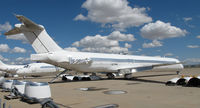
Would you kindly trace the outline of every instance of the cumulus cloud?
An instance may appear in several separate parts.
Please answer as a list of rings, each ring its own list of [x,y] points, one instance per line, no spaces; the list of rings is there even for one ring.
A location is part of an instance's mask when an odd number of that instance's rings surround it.
[[[31,63],[31,62],[30,58],[20,57],[16,58],[11,64],[26,64]]]
[[[200,39],[200,35],[199,34],[196,38]]]
[[[12,52],[17,53],[26,53],[26,49],[18,47],[14,47],[14,50],[13,48]]]
[[[115,47],[109,47],[111,48],[107,47],[93,48],[94,47],[83,48],[82,51],[90,52],[94,52],[107,53],[128,53],[128,48],[125,48],[117,46]]]
[[[7,52],[12,53],[26,53],[26,49],[19,47],[15,47],[12,49],[6,44],[0,44],[0,52],[9,53]]]
[[[130,41],[134,41],[135,39],[133,35],[129,34],[124,34],[119,32],[119,31],[115,31],[110,34],[106,36],[102,36],[98,34],[99,35],[91,36],[87,36],[82,39],[79,41],[73,43],[72,46],[81,48],[81,51],[93,52],[110,53],[119,53],[126,52],[126,53],[128,52],[128,48],[132,47],[131,46],[130,44],[126,43],[125,42],[125,47],[120,47],[120,41],[125,41],[123,42]]]
[[[69,48],[64,48],[64,50],[69,51],[78,52],[79,50],[75,47],[67,47]]]
[[[125,48],[131,48],[133,46],[131,44],[125,43]]]
[[[131,34],[123,34],[118,31],[115,31],[111,33],[108,37],[108,39],[112,40],[125,41],[132,41],[137,40],[133,37],[135,36]]]
[[[192,19],[192,17],[184,17],[183,19],[185,22],[193,20]]]
[[[0,34],[1,36],[1,32],[6,31],[8,31],[12,29],[12,27],[9,22],[4,23],[6,24],[0,24]]]
[[[9,61],[9,60],[1,55],[0,56],[0,60],[3,61]]]
[[[0,44],[0,52],[9,52],[10,49],[8,45],[6,44]]]
[[[142,28],[140,31],[143,38],[145,38],[153,40],[160,40],[168,38],[173,38],[178,37],[185,36],[187,32],[186,30],[183,30],[177,27],[173,26],[172,27],[170,23],[165,23],[161,21],[157,20],[159,21],[154,22],[156,23],[151,23],[147,24],[143,27]]]
[[[152,43],[145,43],[143,44],[143,48],[150,48],[159,47],[163,46],[161,42],[157,40],[153,40]]]
[[[78,15],[74,18],[75,21],[79,20],[83,20],[82,21],[89,19],[81,14],[80,14]]]
[[[129,4],[127,0],[87,0],[82,4],[82,8],[85,8],[88,12],[89,13],[85,16],[81,14],[80,14],[73,19],[76,20],[85,20],[87,19],[93,22],[95,22],[103,24],[103,25],[108,24],[112,26],[114,28],[119,30],[123,30],[126,28],[131,27],[135,27],[145,24],[143,23],[148,23],[152,21],[152,18],[147,15],[146,12],[147,9],[142,7],[142,8],[137,7],[133,8],[132,7],[127,4]]]
[[[28,43],[28,41],[24,35],[24,34],[21,33],[21,34],[12,35],[6,36],[6,39],[19,40],[23,41],[21,42],[25,44],[26,43]]]
[[[167,53],[163,56],[173,56],[173,54],[171,53]]]
[[[191,48],[200,48],[200,46],[198,45],[189,45],[186,47]]]
[[[200,64],[200,58],[188,58],[183,61],[187,63],[185,64]]]
[[[95,47],[114,47],[119,45],[118,41],[114,40],[111,40],[107,39],[107,37],[99,35],[95,35],[97,36],[87,36],[79,41],[74,43],[73,46],[80,47],[92,47],[90,46]]]

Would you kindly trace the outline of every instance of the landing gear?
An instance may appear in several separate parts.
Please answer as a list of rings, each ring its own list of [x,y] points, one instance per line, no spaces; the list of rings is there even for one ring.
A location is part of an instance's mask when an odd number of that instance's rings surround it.
[[[115,77],[116,76],[112,73],[107,73],[108,80],[109,79],[114,79]]]
[[[131,79],[132,78],[132,74],[125,74],[124,77],[126,79]]]
[[[67,73],[66,72],[70,70],[65,69],[67,70],[65,70],[62,72],[56,75],[56,77],[52,79],[49,83],[53,83],[55,79],[56,80],[61,74]]]
[[[176,74],[179,75],[180,73],[180,71],[176,71]]]

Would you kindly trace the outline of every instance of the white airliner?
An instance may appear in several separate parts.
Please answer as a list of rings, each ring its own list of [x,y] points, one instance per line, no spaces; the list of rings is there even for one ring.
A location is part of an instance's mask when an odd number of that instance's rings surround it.
[[[26,65],[10,65],[4,64],[1,60],[0,62],[0,71],[3,71],[11,74],[15,74],[23,76],[42,76],[51,75],[49,74],[53,75],[57,74],[63,71],[64,71],[64,69],[57,67],[56,66],[44,63],[33,63]]]
[[[73,70],[79,72],[86,72],[84,73],[91,72],[103,72],[107,73],[108,78],[114,78],[116,73],[117,74],[123,74],[125,78],[130,78],[132,77],[132,73],[143,71],[152,70],[164,70],[168,69],[169,70],[179,71],[184,68],[183,67],[183,66],[179,60],[172,58],[153,57],[145,56],[122,55],[118,54],[93,53],[85,52],[76,52],[66,51],[64,50],[56,44],[52,38],[48,35],[44,27],[35,23],[27,18],[21,15],[16,15],[17,19],[21,22],[23,23],[19,24],[15,24],[15,28],[5,33],[5,35],[12,35],[16,34],[23,33],[30,43],[36,52],[38,54],[32,54],[31,56],[31,60],[36,61],[44,62],[67,69]]]

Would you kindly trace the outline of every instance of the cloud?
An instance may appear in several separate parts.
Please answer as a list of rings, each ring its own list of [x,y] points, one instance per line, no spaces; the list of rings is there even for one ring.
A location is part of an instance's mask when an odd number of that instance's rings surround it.
[[[108,39],[112,40],[125,41],[132,41],[137,40],[133,37],[135,36],[131,34],[123,34],[118,31],[115,31],[111,33],[108,37]]]
[[[200,35],[199,34],[196,38],[200,39]]]
[[[7,61],[5,62],[10,61],[6,58],[4,58],[1,54],[0,56],[0,60],[3,61]]]
[[[76,52],[80,51],[75,47],[67,47],[69,48],[64,48],[64,50]]]
[[[137,7],[133,8],[132,7],[127,4],[129,4],[127,0],[87,0],[82,4],[82,8],[85,8],[88,12],[89,13],[85,16],[84,16],[81,14],[77,15],[74,19],[75,20],[85,20],[87,19],[93,22],[100,23],[104,25],[108,24],[112,26],[114,28],[119,30],[123,30],[126,28],[131,27],[135,27],[145,24],[143,23],[148,23],[152,21],[152,18],[147,15],[146,12],[147,9],[142,7],[142,8]]]
[[[118,47],[120,46],[116,46],[114,47],[101,47],[95,48],[93,47],[83,48],[82,51],[93,52],[107,53],[119,53],[117,54],[122,53],[128,53],[128,48]]]
[[[129,34],[124,34],[119,32],[119,31],[115,31],[110,34],[106,36],[102,36],[98,34],[99,35],[91,36],[87,36],[82,39],[79,41],[74,42],[71,46],[78,47],[82,50],[81,51],[93,52],[110,53],[117,53],[128,52],[128,48],[132,47],[131,46],[130,44],[126,43],[125,42],[125,47],[121,47],[120,45],[120,41],[126,42],[127,41],[134,41],[135,39],[133,35]]]
[[[88,18],[84,16],[81,14],[77,15],[74,19],[75,21],[79,20],[84,21],[88,19]]]
[[[192,19],[192,17],[184,17],[183,19],[185,22],[193,20]]]
[[[21,34],[12,35],[6,36],[6,39],[21,40],[23,42],[21,43],[25,43],[23,44],[28,43],[28,41],[24,35],[24,34],[21,33]]]
[[[200,64],[200,58],[188,58],[183,61],[187,63],[185,64]]]
[[[80,47],[114,47],[119,45],[118,41],[114,40],[110,40],[105,36],[98,35],[94,36],[87,36],[79,41],[74,43],[73,46]]]
[[[200,46],[198,45],[189,45],[186,47],[191,48],[200,48]]]
[[[125,48],[131,48],[133,46],[131,44],[125,43]]]
[[[26,53],[26,49],[18,47],[14,47],[12,50],[7,44],[0,44],[0,52],[9,53],[7,52],[14,53]]]
[[[173,56],[173,54],[171,53],[167,53],[163,56]]]
[[[161,42],[157,40],[153,40],[152,43],[145,43],[143,44],[143,48],[150,48],[159,47],[163,46]]]
[[[14,47],[14,50],[13,48],[12,52],[17,53],[26,53],[26,49],[18,47]]]
[[[18,64],[22,65],[23,64],[27,64],[31,63],[31,62],[30,58],[19,57],[15,59],[11,64]]]
[[[186,30],[183,30],[177,27],[173,26],[172,27],[170,23],[165,23],[161,21],[157,20],[159,21],[154,22],[156,23],[151,23],[147,24],[143,27],[142,28],[140,31],[143,38],[145,38],[153,40],[160,40],[168,38],[173,38],[178,37],[185,36],[187,32]]]
[[[0,52],[9,52],[10,49],[8,45],[6,44],[0,44]]]
[[[9,22],[4,23],[6,24],[0,24],[0,34],[1,36],[1,32],[6,31],[8,31],[12,29],[12,27]]]

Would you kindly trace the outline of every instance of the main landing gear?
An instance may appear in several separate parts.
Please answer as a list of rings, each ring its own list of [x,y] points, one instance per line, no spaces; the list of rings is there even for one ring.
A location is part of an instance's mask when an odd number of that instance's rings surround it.
[[[112,73],[108,73],[106,74],[108,78],[109,79],[115,79],[116,74]],[[124,74],[124,78],[127,79],[131,79],[132,77],[132,73],[126,73],[128,74]]]
[[[130,72],[129,74],[125,74],[124,77],[126,79],[131,79],[132,78],[132,74]]]
[[[109,78],[107,79],[114,79],[115,77],[116,76],[112,73],[107,73],[107,75],[105,75]]]
[[[179,75],[180,73],[180,71],[176,71],[176,74]]]

